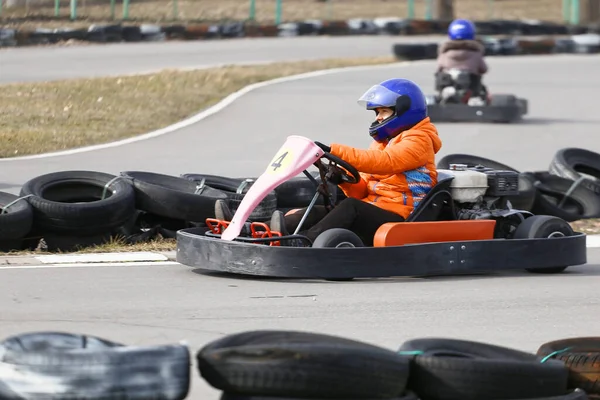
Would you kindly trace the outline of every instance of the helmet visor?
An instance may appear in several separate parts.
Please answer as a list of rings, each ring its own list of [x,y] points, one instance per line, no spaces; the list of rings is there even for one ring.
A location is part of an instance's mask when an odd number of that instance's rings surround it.
[[[357,102],[359,106],[364,107],[369,110],[379,107],[395,107],[397,99],[400,95],[390,90],[383,86],[379,85],[374,85],[368,90],[359,98]]]

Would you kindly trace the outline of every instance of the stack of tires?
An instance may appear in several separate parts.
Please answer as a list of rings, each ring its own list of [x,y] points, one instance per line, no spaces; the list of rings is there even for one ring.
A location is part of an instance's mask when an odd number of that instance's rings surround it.
[[[41,247],[49,251],[69,251],[105,243],[117,238],[128,243],[148,241],[157,237],[176,238],[176,230],[192,227],[206,228],[205,219],[215,217],[215,202],[219,199],[225,200],[234,213],[255,180],[252,178],[233,178],[214,175],[188,173],[177,176],[141,171],[125,171],[117,175],[91,171],[62,171],[42,175],[27,181],[21,189],[19,196],[8,193],[0,192],[0,251],[35,249]],[[264,198],[250,216],[249,221],[267,222],[276,209],[286,210],[308,206],[316,191],[315,184],[305,176],[300,176],[282,184]],[[330,189],[338,201],[343,197],[343,193],[332,185]],[[322,182],[318,176],[313,175],[317,182]],[[323,204],[323,199],[319,198],[317,204]]]
[[[416,338],[403,342],[396,351],[344,337],[304,331],[270,330],[253,330],[227,335],[204,345],[195,355],[198,373],[209,384],[221,392],[221,400],[346,399],[413,400],[473,400],[492,399],[515,400],[583,400],[600,398],[600,337],[585,337],[562,339],[544,343],[533,353],[482,342],[445,338]],[[61,332],[42,332],[15,335],[0,342],[0,397],[4,399],[149,399],[182,400],[189,394],[192,358],[188,347],[183,344],[144,346],[129,346],[99,337]]]

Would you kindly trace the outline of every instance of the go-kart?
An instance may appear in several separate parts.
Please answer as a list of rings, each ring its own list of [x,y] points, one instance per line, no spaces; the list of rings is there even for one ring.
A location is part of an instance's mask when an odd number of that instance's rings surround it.
[[[330,229],[318,236],[313,243],[299,232],[304,218],[292,234],[284,236],[260,222],[246,223],[255,206],[275,187],[302,172],[315,183],[315,194],[303,217],[307,216],[319,196],[324,196],[330,207],[334,207],[327,183],[333,169],[342,170],[344,182],[355,183],[360,179],[359,172],[350,164],[323,150],[312,141],[302,136],[289,136],[263,173],[250,188],[238,207],[231,221],[221,221],[211,217],[206,220],[206,228],[188,228],[177,231],[177,262],[200,269],[249,275],[297,278],[315,278],[332,280],[362,277],[417,276],[457,274],[499,270],[524,269],[531,272],[558,273],[570,266],[587,263],[586,234],[575,232],[566,221],[553,216],[535,215],[527,211],[513,209],[506,197],[518,194],[518,173],[511,171],[500,171],[480,166],[470,167],[452,164],[449,169],[438,169],[438,181],[403,223],[384,223],[376,232],[372,246],[364,246],[357,235],[346,229]],[[319,184],[306,169],[313,164],[317,167],[323,183]],[[293,239],[304,242],[306,247],[285,245]]]
[[[481,77],[459,69],[451,69],[436,74],[436,94],[426,96],[428,108],[428,114],[432,122],[499,122],[504,123],[511,122],[521,119],[528,111],[528,100],[509,94],[490,94],[481,82]]]

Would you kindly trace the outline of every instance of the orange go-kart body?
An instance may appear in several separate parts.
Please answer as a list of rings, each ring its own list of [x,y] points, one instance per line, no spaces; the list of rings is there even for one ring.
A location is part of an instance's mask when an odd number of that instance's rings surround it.
[[[408,244],[484,240],[490,240],[494,238],[495,220],[454,220],[450,221],[407,222],[393,223],[387,223],[381,226],[377,231],[374,238],[374,247],[402,246]],[[282,237],[281,232],[271,231],[267,224],[259,222],[253,222],[250,226],[252,238]],[[221,234],[230,222],[209,218],[205,221],[212,233]],[[281,246],[279,241],[269,242],[269,246]]]

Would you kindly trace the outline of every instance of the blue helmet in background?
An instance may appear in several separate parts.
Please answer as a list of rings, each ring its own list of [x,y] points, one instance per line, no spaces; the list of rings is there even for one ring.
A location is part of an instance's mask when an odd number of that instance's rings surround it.
[[[457,19],[452,21],[448,29],[448,35],[451,40],[474,40],[476,33],[476,28],[474,24],[470,21],[465,19]]]
[[[375,110],[376,108],[387,107],[394,109],[394,113],[388,118],[380,122],[374,121],[369,128],[369,132],[375,141],[383,141],[391,137],[396,133],[410,128],[427,117],[427,108],[426,99],[424,94],[417,84],[407,79],[390,79],[372,87],[359,98],[358,104],[368,110]]]

